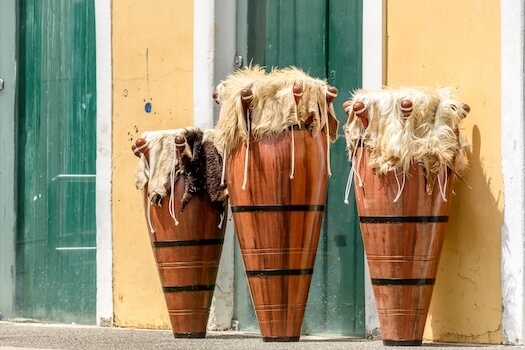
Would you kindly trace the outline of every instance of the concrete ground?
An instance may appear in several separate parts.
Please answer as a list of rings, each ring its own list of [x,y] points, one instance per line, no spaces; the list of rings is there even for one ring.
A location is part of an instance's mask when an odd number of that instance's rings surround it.
[[[349,349],[388,349],[393,347],[383,345],[382,341],[357,338],[337,337],[301,336],[300,341],[291,343],[283,343],[263,342],[259,334],[236,331],[208,332],[205,339],[175,339],[171,331],[112,328],[89,326],[9,322],[0,321],[0,350],[31,350],[35,349],[60,350],[103,350],[174,349],[201,349],[234,350],[267,349],[271,350],[280,349],[328,350]],[[484,350],[504,350],[525,349],[523,346],[425,343],[421,346],[408,348],[439,350],[444,349],[448,350],[480,347]]]

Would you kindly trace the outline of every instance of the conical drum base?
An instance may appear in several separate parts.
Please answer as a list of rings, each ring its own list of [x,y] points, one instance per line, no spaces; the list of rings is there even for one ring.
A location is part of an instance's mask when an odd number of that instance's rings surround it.
[[[426,192],[426,181],[423,168],[418,164],[414,164],[405,178],[400,174],[396,175],[392,172],[379,176],[374,174],[371,168],[367,166],[369,159],[369,151],[365,150],[359,164],[356,164],[355,193],[362,234],[381,327],[383,341],[385,345],[421,345],[423,334],[444,239],[452,194],[453,175],[447,170],[447,175],[443,169],[437,179],[431,195]],[[358,174],[364,186],[359,186]]]
[[[308,130],[294,130],[295,151],[291,143],[291,131],[286,131],[273,138],[265,138],[259,141],[253,141],[249,144],[247,174],[245,179],[245,168],[246,146],[243,142],[229,156],[226,175],[234,221],[246,272],[250,292],[262,335],[264,341],[299,341],[317,248],[327,190],[326,137],[323,132],[314,137]],[[294,178],[290,179],[292,172]],[[244,181],[246,186],[242,188]]]
[[[205,338],[206,330],[224,238],[225,228],[225,223],[219,228],[222,218],[213,207],[207,194],[191,199],[180,214],[180,204],[184,189],[184,180],[180,178],[174,183],[174,215],[179,222],[177,226],[170,213],[169,195],[163,198],[160,207],[150,205],[150,222],[155,232],[150,235],[151,244],[168,310],[174,337],[179,338]],[[148,199],[144,198],[146,207],[151,204]],[[148,212],[146,208],[146,217]]]

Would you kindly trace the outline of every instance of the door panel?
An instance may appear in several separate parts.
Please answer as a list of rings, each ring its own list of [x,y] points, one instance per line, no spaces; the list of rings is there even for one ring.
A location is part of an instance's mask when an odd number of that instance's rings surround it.
[[[0,140],[0,188],[2,192],[0,199],[0,311],[4,317],[12,316],[15,283],[14,279],[15,253],[15,151],[15,94],[16,82],[15,78],[16,24],[16,0],[2,0],[0,4],[0,77],[4,85],[0,87]]]
[[[311,75],[320,77],[324,76],[324,68],[326,57],[326,20],[326,8],[324,1],[312,0],[280,0],[276,1],[268,1],[267,9],[266,46],[266,52],[264,64],[269,68],[276,66],[283,67],[293,65],[300,67]]]
[[[327,202],[303,328],[303,334],[337,334],[359,336],[365,335],[364,294],[364,265],[363,248],[353,193],[350,193],[350,205],[343,204],[345,188],[350,167],[347,157],[342,125],[346,122],[346,116],[340,105],[349,98],[350,92],[361,85],[361,24],[362,2],[358,0],[266,0],[248,2],[247,30],[248,34],[248,53],[245,61],[266,66],[268,70],[275,67],[297,66],[313,76],[324,79],[338,88],[340,93],[334,104],[340,123],[339,138],[331,149],[332,176],[329,180]],[[240,328],[245,330],[258,329],[247,286],[240,251],[236,248],[236,291],[234,318],[239,321]]]
[[[19,99],[18,213],[16,292],[17,315],[21,317],[60,322],[95,323],[96,301],[96,267],[95,183],[96,133],[96,85],[94,0],[60,1],[27,0],[19,2]]]

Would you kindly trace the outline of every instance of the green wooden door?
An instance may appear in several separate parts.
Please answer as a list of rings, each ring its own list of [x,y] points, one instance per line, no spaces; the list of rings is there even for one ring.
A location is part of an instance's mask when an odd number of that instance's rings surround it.
[[[59,322],[96,323],[96,234],[95,211],[96,107],[95,28],[94,0],[26,0],[19,1],[18,96],[18,194],[16,260],[16,315],[20,317]]]
[[[15,55],[16,49],[16,42],[14,34],[16,30],[16,0],[2,0],[0,4],[0,109],[2,116],[0,120],[0,167],[0,189],[2,189],[2,196],[0,196],[0,304],[0,311],[3,317],[12,317],[14,290],[14,277],[12,272],[15,265],[15,219],[16,215],[15,206],[15,159],[16,139],[14,131],[15,127],[15,91],[16,81],[15,77],[16,65]]]
[[[350,195],[350,205],[344,205],[344,192],[350,167],[346,151],[342,126],[347,120],[341,104],[350,97],[350,92],[361,85],[361,28],[362,0],[260,0],[246,2],[247,12],[247,44],[243,54],[245,61],[271,67],[297,66],[315,77],[327,79],[329,84],[339,88],[339,95],[334,104],[340,124],[338,141],[331,148],[332,176],[329,180],[327,203],[303,328],[304,334],[334,334],[358,336],[365,336],[364,265],[363,248],[353,191]],[[258,329],[246,282],[239,250],[236,249],[236,287],[234,316],[242,330]]]

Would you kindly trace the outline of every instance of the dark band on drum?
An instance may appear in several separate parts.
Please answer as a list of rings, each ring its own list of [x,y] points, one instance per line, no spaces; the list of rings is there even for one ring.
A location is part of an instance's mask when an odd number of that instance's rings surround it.
[[[182,332],[184,333],[178,332],[174,332],[173,334],[175,338],[184,338],[188,339],[197,338],[205,338],[206,333],[204,332]]]
[[[246,277],[259,277],[278,276],[311,275],[313,274],[313,268],[308,269],[278,269],[272,270],[268,269],[264,270],[246,270]]]
[[[412,279],[388,278],[371,278],[372,285],[381,286],[414,286],[431,285],[435,285],[435,279],[430,278]]]
[[[448,222],[449,218],[448,216],[360,216],[360,223],[381,224],[385,224],[408,223],[433,223]]]
[[[232,206],[231,211],[235,213],[248,212],[274,212],[305,211],[324,211],[324,205],[254,205],[252,206]]]
[[[422,340],[385,340],[384,338],[383,343],[386,346],[421,346],[422,344]]]
[[[153,248],[174,247],[198,246],[209,245],[222,245],[225,239],[196,239],[194,240],[174,240],[160,241],[152,242],[151,245]]]
[[[263,341],[266,342],[298,342],[300,337],[298,336],[292,336],[288,337],[284,336],[280,337],[281,336],[278,336],[274,337],[263,337]]]
[[[215,287],[215,284],[211,284],[207,285],[199,285],[177,286],[166,286],[162,288],[164,293],[169,293],[188,292],[209,291],[214,291]]]

